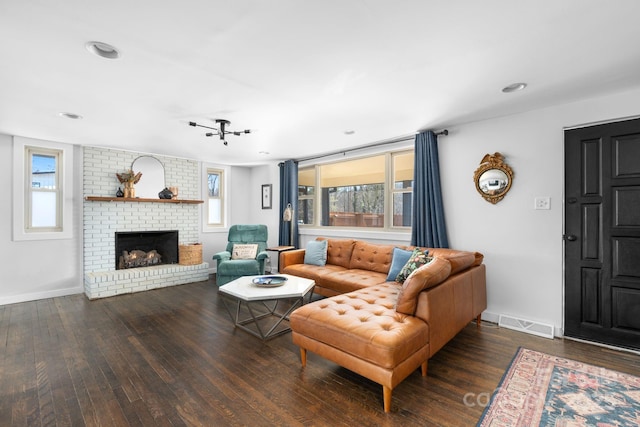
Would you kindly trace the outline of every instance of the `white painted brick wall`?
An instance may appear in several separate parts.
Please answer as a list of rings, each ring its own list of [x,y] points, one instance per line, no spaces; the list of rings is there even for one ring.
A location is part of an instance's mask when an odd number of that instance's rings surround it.
[[[208,263],[202,263],[198,269],[194,266],[158,266],[127,270],[115,270],[115,232],[132,231],[179,230],[179,244],[193,243],[198,241],[202,204],[100,202],[84,200],[83,207],[85,292],[90,299],[184,283],[208,279]],[[84,147],[83,166],[84,170],[83,185],[83,196],[113,196],[121,185],[115,175],[129,169],[132,163],[141,153],[93,147]],[[162,156],[154,156],[164,165],[166,186],[178,186],[180,199],[200,199],[200,185],[199,166],[196,161]],[[135,270],[146,270],[143,281]],[[149,282],[149,277],[155,278]]]

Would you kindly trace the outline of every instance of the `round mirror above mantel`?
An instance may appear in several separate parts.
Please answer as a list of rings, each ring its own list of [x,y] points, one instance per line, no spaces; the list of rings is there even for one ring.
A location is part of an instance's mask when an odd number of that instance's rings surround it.
[[[486,154],[481,161],[479,166],[474,173],[474,180],[476,189],[481,196],[490,203],[495,204],[503,199],[510,189],[513,181],[513,172],[510,166],[504,162],[504,157],[501,153],[497,152],[492,155]]]

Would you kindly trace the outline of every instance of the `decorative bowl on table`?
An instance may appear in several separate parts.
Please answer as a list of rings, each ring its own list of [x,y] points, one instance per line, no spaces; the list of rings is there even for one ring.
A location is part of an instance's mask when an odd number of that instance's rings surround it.
[[[271,276],[262,276],[254,278],[252,281],[256,286],[263,287],[276,287],[281,286],[287,281],[287,277],[281,276],[275,276],[269,275]]]

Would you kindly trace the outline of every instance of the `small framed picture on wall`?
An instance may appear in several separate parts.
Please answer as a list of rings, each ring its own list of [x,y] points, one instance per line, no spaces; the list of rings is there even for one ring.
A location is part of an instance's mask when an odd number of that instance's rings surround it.
[[[263,184],[262,187],[262,209],[272,209],[272,184]]]

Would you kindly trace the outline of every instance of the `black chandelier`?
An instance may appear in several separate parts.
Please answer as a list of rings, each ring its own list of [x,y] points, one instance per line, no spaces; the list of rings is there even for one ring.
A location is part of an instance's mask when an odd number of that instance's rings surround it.
[[[195,127],[200,127],[212,130],[214,132],[207,132],[204,136],[210,137],[215,135],[219,136],[225,146],[229,144],[227,142],[225,139],[225,135],[232,134],[238,136],[242,134],[248,134],[251,132],[248,128],[242,131],[232,131],[226,130],[226,126],[230,124],[230,121],[223,119],[215,119],[215,121],[219,126],[219,128],[202,125],[195,122],[189,122],[189,125]]]

